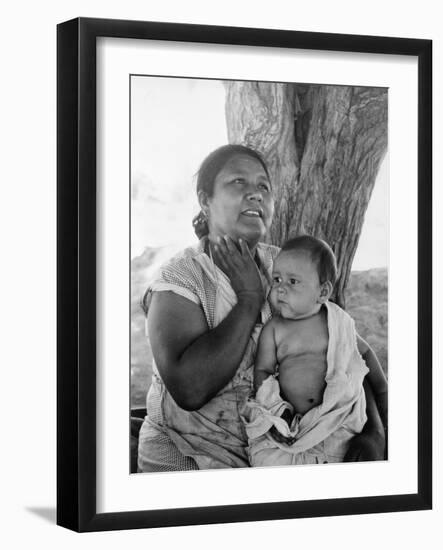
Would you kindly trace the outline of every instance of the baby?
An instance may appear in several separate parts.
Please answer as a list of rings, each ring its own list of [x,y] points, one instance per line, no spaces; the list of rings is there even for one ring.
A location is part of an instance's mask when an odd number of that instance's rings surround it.
[[[246,419],[251,465],[255,466],[333,462],[343,461],[352,438],[361,432],[366,421],[366,405],[363,381],[367,373],[376,395],[384,425],[387,420],[387,382],[376,356],[366,343],[356,333],[354,323],[350,316],[329,300],[337,275],[336,260],[331,248],[322,240],[309,236],[301,236],[290,240],[283,246],[275,261],[273,269],[273,284],[269,298],[275,314],[262,330],[259,341],[254,374],[255,399],[248,402]]]

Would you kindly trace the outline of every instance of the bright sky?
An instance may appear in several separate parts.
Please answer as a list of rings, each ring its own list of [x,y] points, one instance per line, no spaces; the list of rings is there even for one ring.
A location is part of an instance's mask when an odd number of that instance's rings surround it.
[[[225,94],[223,84],[219,81],[139,76],[131,78],[131,133],[132,137],[131,146],[132,201],[131,256],[135,257],[142,253],[146,246],[154,247],[167,246],[174,250],[197,242],[190,220],[198,211],[194,175],[205,156],[215,148],[228,142],[224,110]],[[353,270],[361,270],[388,265],[388,163],[386,158],[380,170],[366,215],[358,250],[354,259]]]

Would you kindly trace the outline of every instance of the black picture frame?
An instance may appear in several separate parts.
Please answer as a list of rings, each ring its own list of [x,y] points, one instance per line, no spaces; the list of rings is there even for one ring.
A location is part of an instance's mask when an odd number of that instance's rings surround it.
[[[432,505],[432,261],[432,44],[430,40],[334,34],[117,20],[79,18],[57,25],[57,188],[57,317],[57,524],[79,532],[294,518],[430,509]],[[97,513],[96,508],[96,321],[96,205],[96,41],[97,37],[129,38],[229,45],[242,45],[345,52],[389,54],[415,56],[418,61],[418,394],[418,489],[416,494],[236,505],[110,513]]]

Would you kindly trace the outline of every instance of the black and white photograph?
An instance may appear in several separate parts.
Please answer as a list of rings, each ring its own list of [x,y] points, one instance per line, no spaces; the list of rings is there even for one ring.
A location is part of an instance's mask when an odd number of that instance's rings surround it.
[[[331,469],[330,463],[383,461],[388,459],[388,337],[389,199],[388,88],[320,83],[225,80],[132,74],[130,78],[130,395],[130,472],[134,474],[237,468],[312,465]]]

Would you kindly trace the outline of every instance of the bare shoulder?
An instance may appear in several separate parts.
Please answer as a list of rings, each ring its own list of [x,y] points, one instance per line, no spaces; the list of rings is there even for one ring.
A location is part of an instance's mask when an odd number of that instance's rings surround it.
[[[269,337],[274,335],[276,326],[276,319],[277,318],[273,317],[265,324],[261,332],[261,334],[265,337]]]

